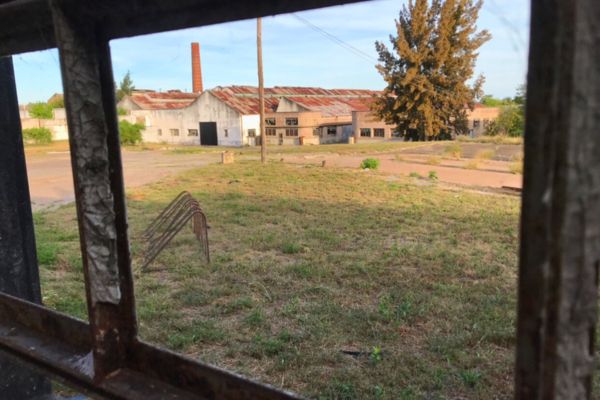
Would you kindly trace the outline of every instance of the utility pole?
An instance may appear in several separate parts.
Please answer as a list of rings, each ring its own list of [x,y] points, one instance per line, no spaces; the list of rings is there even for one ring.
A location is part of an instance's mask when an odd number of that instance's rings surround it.
[[[262,18],[258,16],[257,23],[257,57],[258,61],[259,99],[260,130],[261,146],[261,162],[266,164],[266,139],[265,126],[264,103],[264,82],[263,73],[262,50]]]

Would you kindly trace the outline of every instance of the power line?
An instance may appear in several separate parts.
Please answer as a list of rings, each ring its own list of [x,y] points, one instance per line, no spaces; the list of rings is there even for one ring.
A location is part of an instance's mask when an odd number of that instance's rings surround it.
[[[340,46],[351,52],[357,56],[371,63],[376,63],[379,61],[371,56],[365,52],[348,43],[334,35],[315,25],[309,21],[302,17],[294,13],[291,14],[291,15],[315,31],[326,37],[334,42]]]

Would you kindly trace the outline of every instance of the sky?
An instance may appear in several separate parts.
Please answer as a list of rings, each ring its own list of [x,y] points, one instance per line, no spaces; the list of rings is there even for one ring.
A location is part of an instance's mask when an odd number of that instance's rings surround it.
[[[263,18],[263,55],[265,86],[317,86],[327,88],[344,88],[383,89],[384,83],[375,68],[377,57],[374,41],[389,43],[389,35],[395,32],[395,20],[405,0],[374,0],[367,2]],[[235,22],[111,41],[112,60],[115,79],[119,82],[128,70],[137,88],[160,90],[177,89],[191,91],[190,43],[196,41],[201,45],[202,70],[205,90],[220,85],[257,85],[256,48],[256,20],[247,20]],[[479,29],[487,29],[492,35],[492,39],[480,48],[475,73],[486,77],[484,92],[499,98],[514,96],[517,87],[525,81],[529,32],[529,0],[485,0],[478,22]],[[26,103],[47,100],[53,93],[62,93],[58,56],[56,50],[14,55],[19,103]]]

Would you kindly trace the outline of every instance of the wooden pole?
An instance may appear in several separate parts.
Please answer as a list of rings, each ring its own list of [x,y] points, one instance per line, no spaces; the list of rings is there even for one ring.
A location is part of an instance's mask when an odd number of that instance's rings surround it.
[[[266,139],[265,126],[264,103],[264,82],[263,73],[262,50],[262,19],[260,16],[257,20],[257,49],[258,69],[259,91],[259,103],[260,125],[261,151],[261,162],[266,164]]]

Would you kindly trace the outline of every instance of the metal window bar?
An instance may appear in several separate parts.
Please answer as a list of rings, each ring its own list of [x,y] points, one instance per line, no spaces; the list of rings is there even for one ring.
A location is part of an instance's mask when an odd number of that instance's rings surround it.
[[[38,305],[0,293],[0,348],[100,395],[118,399],[199,398],[218,399],[283,399],[295,396],[140,342],[137,335],[121,166],[108,42],[112,39],[353,2],[355,0],[170,0],[0,0],[0,57],[30,51],[59,47],[68,115],[73,167],[90,324],[70,318]],[[594,367],[598,267],[600,168],[598,127],[600,95],[600,39],[597,22],[600,18],[600,3],[596,0],[542,0],[532,2],[523,202],[521,225],[520,279],[515,398],[544,398],[548,399],[591,398],[591,379]],[[21,130],[9,121],[19,119],[16,99],[3,92],[13,106],[0,109],[7,131]],[[14,91],[14,76],[0,77],[2,90]],[[22,151],[22,144],[11,142],[3,151]],[[0,190],[12,190],[11,183]]]

